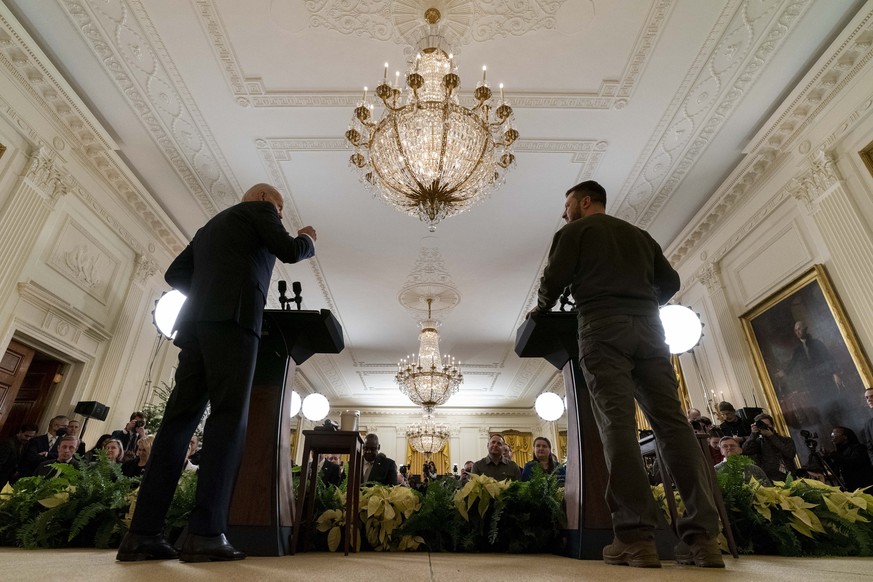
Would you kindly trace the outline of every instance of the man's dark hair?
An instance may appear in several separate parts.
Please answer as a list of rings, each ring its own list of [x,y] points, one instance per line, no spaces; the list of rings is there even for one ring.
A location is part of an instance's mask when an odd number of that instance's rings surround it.
[[[133,420],[138,417],[145,419],[145,416],[143,412],[139,411],[134,411],[130,416],[129,420]]]
[[[847,444],[859,444],[859,440],[856,434],[852,429],[842,426],[836,426],[832,428],[835,430],[840,429],[845,435],[847,439]]]
[[[775,426],[775,422],[772,416],[768,414],[764,413],[760,413],[754,417],[754,421],[763,420],[765,419],[770,421],[771,426]]]
[[[606,207],[607,196],[606,191],[598,182],[592,180],[588,180],[575,185],[566,192],[565,197],[572,195],[578,200],[587,196],[591,197],[592,202],[601,204]]]
[[[30,431],[37,432],[39,427],[33,423],[24,423],[18,428],[17,434]]]

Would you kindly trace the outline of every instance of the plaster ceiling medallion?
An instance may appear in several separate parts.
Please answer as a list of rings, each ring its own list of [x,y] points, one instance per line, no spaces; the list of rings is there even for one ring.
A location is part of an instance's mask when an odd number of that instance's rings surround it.
[[[346,0],[310,0],[304,4],[309,13],[309,26],[315,28],[326,28],[345,34],[404,44],[415,45],[420,39],[419,28],[422,22],[422,15],[427,9],[434,8],[443,14],[444,34],[449,41],[457,47],[474,42],[482,42],[501,37],[520,36],[542,29],[556,29],[558,21],[557,14],[567,0],[434,0],[359,0],[353,3]]]

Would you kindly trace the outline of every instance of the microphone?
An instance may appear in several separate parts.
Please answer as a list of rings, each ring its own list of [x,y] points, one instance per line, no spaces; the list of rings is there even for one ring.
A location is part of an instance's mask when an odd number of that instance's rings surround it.
[[[301,309],[302,298],[301,293],[302,289],[300,281],[293,281],[292,284],[292,290],[295,296],[290,300],[296,303],[297,310]]]
[[[280,296],[279,299],[281,309],[284,310],[288,309],[287,305],[291,300],[286,295],[287,288],[287,284],[285,280],[278,280],[278,288]]]

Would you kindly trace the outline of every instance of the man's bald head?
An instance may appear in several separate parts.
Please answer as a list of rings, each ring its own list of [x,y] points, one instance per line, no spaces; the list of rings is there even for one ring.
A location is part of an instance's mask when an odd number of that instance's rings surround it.
[[[275,206],[281,218],[284,205],[284,200],[280,192],[274,187],[265,183],[260,183],[253,186],[243,195],[242,202],[266,201],[270,202]]]

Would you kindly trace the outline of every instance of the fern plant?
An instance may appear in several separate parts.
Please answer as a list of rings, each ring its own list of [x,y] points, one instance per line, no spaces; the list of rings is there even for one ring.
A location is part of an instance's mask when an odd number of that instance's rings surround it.
[[[554,551],[559,546],[559,532],[565,519],[558,480],[555,476],[546,474],[538,464],[534,468],[532,478],[526,482],[515,481],[497,498],[489,529],[488,540],[494,551],[507,551],[511,553],[529,553]]]
[[[104,452],[100,450],[97,462],[91,465],[82,463],[78,469],[70,464],[55,464],[59,475],[50,479],[32,477],[19,480],[12,489],[11,494],[0,502],[0,516],[3,544],[12,543],[26,548],[80,546],[107,548],[117,544],[126,529],[123,519],[133,482],[121,476],[119,465],[109,462]],[[11,534],[15,532],[13,541]]]

